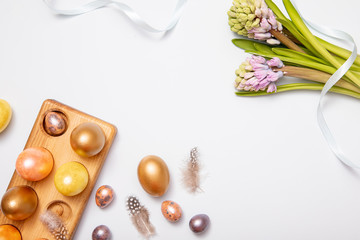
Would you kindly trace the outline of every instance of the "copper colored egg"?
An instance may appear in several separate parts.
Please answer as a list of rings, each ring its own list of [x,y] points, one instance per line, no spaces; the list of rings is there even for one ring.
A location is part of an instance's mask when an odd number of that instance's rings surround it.
[[[35,211],[37,207],[38,203],[38,198],[36,193],[31,187],[27,186],[15,186],[17,187],[10,188],[4,195],[1,201],[1,209],[4,215],[8,218],[12,220],[23,220],[31,216]]]
[[[168,221],[172,222],[176,222],[180,219],[182,215],[182,211],[180,205],[173,201],[164,201],[161,206],[161,210],[163,215]]]
[[[60,112],[54,111],[50,112],[48,112],[45,117],[44,120],[43,126],[45,131],[50,135],[53,136],[59,136],[63,134],[66,131],[67,127],[66,119],[65,115]]]
[[[70,139],[71,146],[76,153],[81,156],[86,157],[90,157],[95,155],[99,153],[103,148],[105,144],[105,139],[106,141],[105,135],[102,129],[97,124],[89,122],[81,124],[74,129],[71,134]]]
[[[191,230],[195,233],[201,233],[205,231],[208,227],[210,223],[210,218],[205,214],[198,214],[191,218],[190,223],[189,221],[189,226]]]
[[[101,208],[104,208],[108,206],[113,200],[114,196],[114,193],[113,188],[107,185],[104,185],[100,187],[99,188],[96,193],[95,197],[96,205]]]
[[[0,225],[0,240],[20,240],[22,239],[21,234],[17,228],[11,225],[7,224],[3,225]]]
[[[111,234],[110,230],[107,226],[103,225],[101,225],[97,227],[93,230],[92,236],[92,240],[109,240],[111,238]]]
[[[46,149],[42,147],[30,147],[21,152],[18,157],[16,161],[16,170],[19,175],[23,178],[29,181],[39,181],[43,179],[49,175],[52,170],[54,162],[52,154]]]
[[[155,197],[162,196],[167,190],[169,185],[170,177],[168,168],[166,164],[159,156],[150,155],[143,158],[139,164],[137,172],[138,172],[138,178],[141,185],[146,192]]]

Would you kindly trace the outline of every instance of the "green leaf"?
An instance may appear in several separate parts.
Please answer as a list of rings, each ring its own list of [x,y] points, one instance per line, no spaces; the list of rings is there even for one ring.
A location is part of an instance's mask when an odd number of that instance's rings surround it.
[[[253,44],[256,50],[263,53],[270,54],[274,54],[274,52],[273,52],[271,47],[265,44],[260,43],[256,42],[253,43]]]
[[[256,51],[256,47],[255,49],[253,42],[254,43],[253,41],[244,39],[233,39],[232,41],[234,45],[240,48],[245,50],[249,50]]]
[[[273,52],[277,53],[276,54],[289,57],[294,58],[301,60],[308,61],[312,61],[319,62],[326,65],[327,63],[327,62],[323,60],[313,56],[307,54],[301,53],[297,51],[291,49],[283,48],[272,48]]]
[[[245,91],[235,92],[236,95],[241,96],[258,96],[269,95],[278,93],[282,92],[298,90],[316,90],[320,91],[324,88],[324,84],[309,83],[291,83],[293,84],[288,84],[277,86],[277,92],[270,93],[264,92],[266,91],[253,92]],[[333,86],[330,90],[330,92],[338,93],[360,99],[360,94],[350,90],[335,86]]]

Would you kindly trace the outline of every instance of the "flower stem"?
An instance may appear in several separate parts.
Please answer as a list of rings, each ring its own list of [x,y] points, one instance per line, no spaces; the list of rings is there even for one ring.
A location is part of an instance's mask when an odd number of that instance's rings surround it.
[[[271,28],[270,32],[273,36],[286,46],[291,49],[305,54],[307,53],[286,36],[282,33],[276,30],[272,29]]]
[[[294,24],[297,28],[313,47],[330,63],[336,68],[340,68],[342,64],[337,61],[327,50],[315,37],[310,31],[307,27],[294,7],[290,1],[291,0],[283,0],[284,5],[287,10],[288,13]],[[344,74],[349,78],[360,87],[360,79],[359,79],[349,71],[348,72]]]
[[[351,53],[351,51],[345,49],[337,46],[326,41],[318,37],[315,38],[326,48],[326,49],[335,54],[339,56],[344,59],[348,59],[350,57]],[[354,62],[357,66],[360,66],[360,57],[359,54]]]
[[[273,70],[283,71],[286,76],[295,77],[305,79],[322,83],[326,83],[327,81],[331,76],[330,74],[320,71],[312,69],[306,68],[297,67],[289,66],[285,66],[279,69],[275,69]],[[360,88],[344,80],[340,79],[335,85],[358,93],[360,94]]]
[[[281,85],[277,87],[277,92],[269,93],[268,93],[264,91],[255,92],[251,92],[245,91],[235,92],[236,95],[241,96],[257,96],[268,95],[283,92],[297,90],[321,90],[324,86],[324,84],[304,83],[295,83],[291,84]],[[334,86],[328,91],[338,93],[356,98],[360,99],[360,94],[356,92],[350,90],[335,86]]]

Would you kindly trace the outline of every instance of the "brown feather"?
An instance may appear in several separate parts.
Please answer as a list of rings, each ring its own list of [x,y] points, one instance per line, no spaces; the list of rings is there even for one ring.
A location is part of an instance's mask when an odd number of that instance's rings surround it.
[[[40,216],[40,221],[46,226],[49,231],[53,236],[55,240],[69,240],[68,235],[68,231],[65,225],[61,219],[61,218],[56,215],[56,214],[49,210],[48,210]]]
[[[134,196],[130,196],[127,200],[127,206],[130,213],[130,216],[133,224],[137,230],[141,235],[147,239],[154,235],[155,235],[155,229],[153,225],[151,224],[150,219],[149,220],[150,215],[148,211],[144,206],[140,204],[139,200],[135,197]]]
[[[199,174],[201,167],[200,168],[200,163],[198,159],[198,151],[196,147],[190,151],[190,155],[189,159],[186,163],[186,165],[182,170],[182,178],[184,185],[189,192],[192,193],[199,192],[197,191],[201,190],[200,185],[200,174]]]

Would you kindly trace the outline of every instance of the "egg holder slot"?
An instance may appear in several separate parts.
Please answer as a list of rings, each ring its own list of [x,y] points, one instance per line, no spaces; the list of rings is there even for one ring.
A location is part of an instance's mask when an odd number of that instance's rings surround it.
[[[115,126],[99,119],[62,104],[54,100],[45,100],[37,117],[24,149],[31,147],[44,147],[52,153],[54,160],[54,165],[50,174],[44,179],[37,182],[33,182],[25,180],[15,171],[8,186],[8,189],[15,186],[26,185],[32,187],[36,192],[38,196],[38,205],[36,210],[33,215],[26,219],[21,221],[16,221],[6,218],[2,212],[0,212],[0,225],[5,224],[10,224],[16,227],[21,233],[23,240],[34,240],[39,238],[43,238],[51,240],[52,236],[40,220],[40,215],[47,210],[50,210],[59,216],[64,221],[69,233],[69,239],[72,239],[95,184],[103,165],[117,131]],[[90,157],[82,157],[75,153],[70,144],[70,135],[74,128],[85,122],[91,122],[99,125],[103,131],[106,138],[105,144],[101,152],[94,156]],[[65,196],[58,192],[54,183],[54,178],[56,171],[61,165],[71,161],[75,161],[79,162],[85,166],[89,174],[89,181],[84,191],[77,195],[71,197]],[[63,134],[59,136],[52,136],[47,133],[43,127],[46,114],[51,111],[59,112],[64,115],[67,123],[67,128]]]

